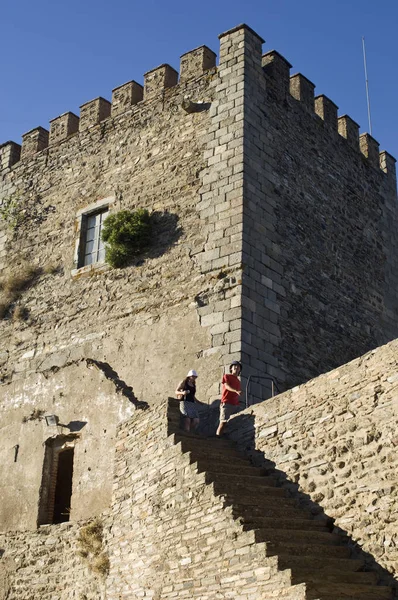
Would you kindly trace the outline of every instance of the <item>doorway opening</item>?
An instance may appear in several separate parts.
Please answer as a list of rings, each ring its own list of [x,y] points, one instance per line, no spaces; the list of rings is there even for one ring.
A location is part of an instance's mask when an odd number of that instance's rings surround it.
[[[74,460],[75,440],[69,436],[61,436],[46,441],[40,498],[38,521],[38,525],[49,524],[56,524],[69,521],[70,515],[73,485],[73,470]]]
[[[54,524],[69,521],[72,491],[73,464],[74,454],[74,448],[68,448],[59,452],[54,493],[54,498],[53,517],[52,521]]]

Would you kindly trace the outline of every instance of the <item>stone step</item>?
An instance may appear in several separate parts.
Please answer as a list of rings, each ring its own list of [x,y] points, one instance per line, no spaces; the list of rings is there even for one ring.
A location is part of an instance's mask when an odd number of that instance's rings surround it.
[[[286,507],[293,508],[297,507],[295,499],[284,497],[280,498],[278,497],[266,496],[263,494],[244,495],[240,494],[236,492],[225,494],[225,499],[228,504],[233,505],[242,505],[246,507],[250,507],[254,506],[262,508],[264,512],[264,516],[266,516],[265,511],[269,508],[282,508]]]
[[[253,467],[248,458],[240,455],[234,455],[231,459],[231,455],[217,452],[218,453],[214,453],[211,449],[201,449],[192,448],[188,451],[196,462],[205,463],[210,465],[218,464],[237,465],[248,466]],[[234,449],[233,452],[237,452]]]
[[[274,528],[269,528],[265,529],[254,529],[256,542],[285,542],[308,545],[315,544],[338,546],[341,546],[345,543],[341,536],[327,532],[299,530],[281,530]]]
[[[180,432],[174,434],[174,440],[184,442],[189,442],[192,447],[208,447],[214,449],[222,449],[235,448],[235,443],[227,439],[223,438],[210,437],[206,437],[195,434]]]
[[[292,538],[290,541],[285,541],[277,542],[271,541],[266,543],[266,552],[268,556],[275,556],[283,553],[291,555],[302,556],[311,556],[321,558],[325,557],[332,558],[349,558],[351,553],[350,549],[346,546],[336,546],[323,544],[307,543],[299,541],[295,542]]]
[[[264,487],[270,487],[275,488],[275,479],[261,474],[248,474],[244,471],[240,474],[230,474],[222,472],[214,471],[213,468],[203,471],[198,465],[198,472],[205,472],[209,479],[216,481],[221,484],[222,483],[228,484],[232,486],[237,486],[237,489],[243,485],[253,487],[263,488]],[[287,492],[282,488],[278,488],[285,494]]]
[[[336,558],[321,556],[313,556],[290,554],[286,551],[282,549],[277,558],[279,568],[283,570],[288,568],[293,570],[293,572],[301,570],[307,570],[312,572],[317,571],[322,577],[322,572],[326,572],[332,569],[332,570],[344,572],[358,572],[364,567],[364,560],[360,559],[344,558]]]
[[[215,460],[213,462],[207,461],[205,463],[196,461],[198,465],[199,472],[210,471],[228,475],[229,476],[235,476],[235,481],[238,481],[241,476],[265,476],[265,471],[260,468],[252,466],[249,464],[240,465],[236,465],[224,463],[220,463]]]
[[[353,584],[347,583],[313,582],[308,582],[306,585],[306,597],[310,600],[317,600],[320,598],[323,600],[335,600],[339,599],[352,600],[388,600],[392,599],[392,589],[386,586]]]
[[[192,448],[203,451],[210,451],[215,454],[216,453],[222,453],[225,451],[232,450],[236,452],[239,452],[236,444],[228,440],[221,440],[214,438],[200,438],[192,436],[183,436],[176,434],[174,438],[175,443],[180,442]]]
[[[234,459],[240,459],[247,460],[247,464],[251,466],[249,461],[237,450],[231,447],[213,449],[207,446],[205,447],[198,447],[193,444],[189,441],[185,440],[181,440],[181,444],[183,452],[188,452],[206,454],[208,455],[209,459],[213,461],[219,458],[225,462],[233,463]]]
[[[277,528],[283,530],[296,530],[307,531],[311,530],[316,531],[330,532],[330,528],[328,525],[329,521],[327,519],[323,520],[299,518],[273,518],[256,516],[252,515],[253,516],[242,517],[243,526],[244,530],[273,528]]]
[[[235,501],[232,505],[234,518],[247,518],[251,519],[259,517],[262,518],[277,519],[304,519],[312,522],[313,516],[309,510],[300,509],[290,506],[281,506],[279,502],[275,502],[273,506],[270,505],[266,507],[261,506],[241,504],[239,501]]]
[[[260,484],[246,485],[244,481],[238,484],[234,483],[230,483],[227,481],[220,482],[218,478],[213,476],[213,474],[206,472],[206,482],[213,482],[215,493],[219,495],[235,495],[240,493],[249,494],[259,494],[260,496],[284,498],[286,497],[286,492],[284,489]]]
[[[210,471],[224,475],[230,476],[235,478],[234,481],[239,480],[239,477],[243,475],[248,475],[254,477],[261,477],[266,478],[267,483],[266,485],[275,487],[276,483],[276,478],[268,475],[265,469],[260,469],[247,464],[239,465],[230,465],[226,463],[221,463],[217,461],[206,464],[199,460],[195,460],[198,466],[199,473],[203,473],[205,471]]]
[[[221,471],[225,470],[225,472],[234,473],[238,474],[240,470],[248,468],[256,470],[258,474],[269,475],[269,470],[265,468],[252,465],[247,459],[239,458],[235,456],[206,455],[202,453],[198,453],[192,449],[188,451],[192,462],[196,462],[204,469]],[[272,477],[276,480],[274,473]]]
[[[292,582],[296,583],[316,581],[336,583],[352,583],[366,585],[376,585],[378,580],[377,574],[373,572],[356,572],[332,569],[331,568],[315,569],[306,569],[294,568],[292,571]]]

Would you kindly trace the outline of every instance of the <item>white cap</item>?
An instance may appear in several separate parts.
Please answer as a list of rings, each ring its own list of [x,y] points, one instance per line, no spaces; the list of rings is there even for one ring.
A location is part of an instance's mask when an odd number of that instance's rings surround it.
[[[194,370],[190,370],[187,375],[187,377],[198,377],[198,375],[196,371]]]

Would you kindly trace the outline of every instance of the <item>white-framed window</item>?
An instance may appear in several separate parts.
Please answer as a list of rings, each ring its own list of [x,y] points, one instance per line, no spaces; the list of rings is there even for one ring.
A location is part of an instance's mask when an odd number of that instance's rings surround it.
[[[78,268],[97,263],[105,262],[105,245],[101,239],[101,235],[103,223],[109,212],[108,206],[107,207],[99,211],[82,216],[82,221],[80,247],[79,259],[78,264]]]
[[[91,204],[78,211],[76,215],[76,236],[74,262],[74,268],[71,275],[79,275],[105,266],[105,246],[101,239],[101,233],[104,221],[109,214],[114,197],[108,197]]]

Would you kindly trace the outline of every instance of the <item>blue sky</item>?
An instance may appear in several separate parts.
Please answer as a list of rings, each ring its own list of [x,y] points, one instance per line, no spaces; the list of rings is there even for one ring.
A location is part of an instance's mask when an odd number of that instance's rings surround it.
[[[380,4],[372,0],[335,0],[329,3],[312,0],[257,0],[249,1],[225,0],[196,2],[185,0],[154,1],[114,0],[70,0],[68,4],[46,0],[22,0],[15,2],[4,0],[0,22],[0,37],[3,48],[1,74],[0,115],[0,143],[10,139],[20,143],[22,134],[37,126],[49,127],[49,120],[67,111],[78,113],[80,105],[98,96],[110,99],[112,89],[131,79],[143,84],[143,73],[163,63],[168,63],[178,70],[180,55],[204,43],[218,53],[218,34],[244,21],[266,40],[263,51],[275,49],[285,56],[293,66],[291,73],[301,72],[316,85],[315,94],[325,94],[339,106],[339,115],[347,114],[360,124],[360,132],[369,131],[367,113],[361,37],[365,36],[369,79],[373,135],[380,144],[380,148],[398,158],[398,78],[396,74],[398,59],[398,0],[387,0]]]

